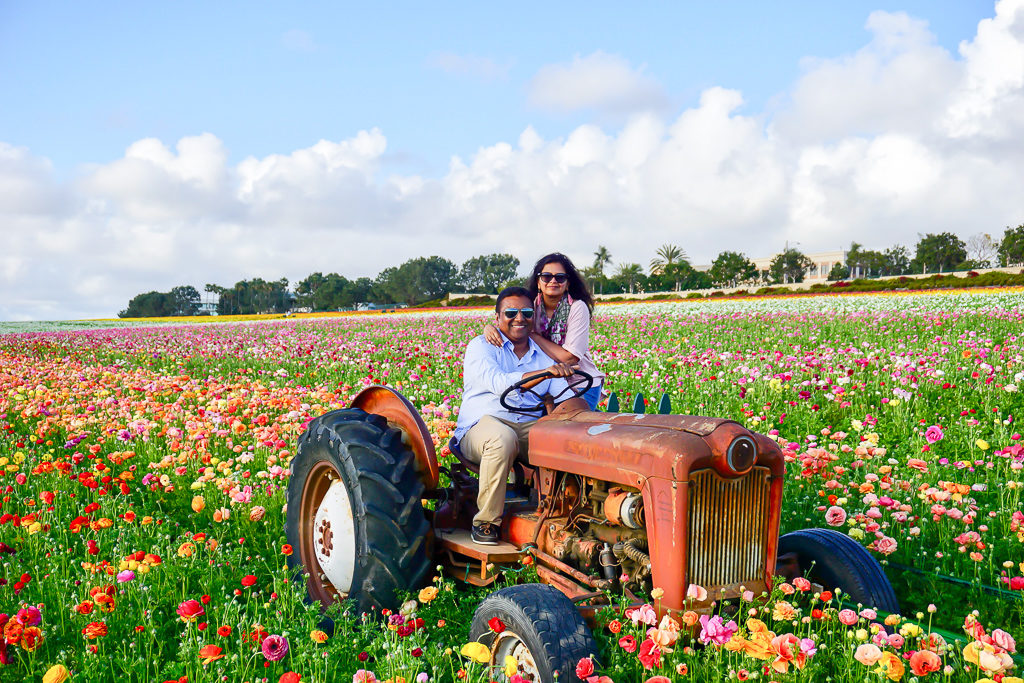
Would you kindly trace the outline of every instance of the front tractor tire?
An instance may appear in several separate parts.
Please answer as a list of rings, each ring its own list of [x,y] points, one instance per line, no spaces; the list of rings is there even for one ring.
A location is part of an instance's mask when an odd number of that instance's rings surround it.
[[[428,546],[429,527],[422,508],[423,485],[416,471],[414,454],[402,444],[402,431],[391,427],[385,418],[356,409],[335,410],[312,420],[298,441],[297,455],[292,460],[287,495],[286,537],[294,552],[288,558],[290,568],[304,572],[309,598],[325,606],[339,599],[351,599],[359,613],[395,607],[398,592],[419,588],[431,567]]]
[[[842,599],[847,602],[854,603],[891,613],[899,613],[900,607],[891,584],[878,561],[860,544],[845,534],[832,529],[813,528],[791,532],[780,537],[778,550],[780,561],[786,556],[795,557],[801,575],[829,590],[842,589]],[[785,576],[789,573],[784,570],[780,574]]]
[[[577,681],[575,667],[581,658],[596,657],[597,647],[593,636],[573,602],[554,587],[544,584],[522,584],[505,588],[490,594],[476,609],[470,629],[469,639],[479,641],[490,648],[490,664],[494,669],[493,679],[503,680],[501,672],[506,656],[513,656],[518,662],[518,674],[528,681],[548,683],[561,682]],[[501,620],[505,630],[496,633],[488,624],[494,616]]]

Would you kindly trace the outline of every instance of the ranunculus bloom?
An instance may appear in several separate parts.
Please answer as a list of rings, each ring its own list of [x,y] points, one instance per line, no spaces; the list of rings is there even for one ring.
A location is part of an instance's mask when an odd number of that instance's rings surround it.
[[[241,580],[241,585],[244,587],[250,587],[254,585],[257,581],[257,577],[254,575],[245,575]]]
[[[506,627],[504,623],[500,618],[496,617],[492,617],[488,622],[488,628],[495,633],[501,633],[505,631]]]
[[[847,513],[842,507],[836,506],[830,506],[825,513],[825,520],[828,525],[835,527],[842,526],[845,522],[847,517]]]
[[[41,613],[35,606],[27,606],[17,611],[15,618],[21,624],[26,627],[36,626],[40,624],[42,620]]]
[[[267,637],[263,642],[261,646],[261,650],[265,658],[270,661],[278,661],[284,658],[288,651],[289,647],[287,640],[284,636],[274,634]]]
[[[197,514],[202,512],[205,507],[205,500],[203,496],[197,495],[192,498],[191,503],[191,509]]]
[[[277,683],[301,683],[301,678],[300,674],[293,672],[289,671],[281,675]]]
[[[637,643],[634,637],[630,636],[624,636],[619,639],[618,643],[620,647],[628,653],[632,653],[636,652],[637,648]]]
[[[850,609],[844,609],[839,612],[838,617],[839,621],[843,624],[849,626],[856,624],[859,619],[857,613]]]
[[[925,431],[925,439],[930,444],[936,443],[944,438],[944,433],[940,426],[936,425],[932,425]]]
[[[638,655],[639,660],[646,669],[652,669],[661,666],[661,649],[652,641],[646,638],[641,645]]]
[[[771,663],[772,669],[780,673],[787,673],[791,664],[800,670],[806,665],[806,654],[802,651],[799,638],[790,632],[775,637],[772,641],[772,648],[776,655],[776,659]]]
[[[870,643],[866,643],[859,646],[855,652],[854,657],[857,661],[866,666],[871,666],[877,663],[882,658],[882,651],[875,645]]]
[[[108,631],[106,624],[99,622],[91,622],[82,629],[83,635],[88,639],[93,639],[106,636]]]
[[[177,613],[183,622],[190,622],[205,614],[205,610],[200,602],[193,599],[181,602],[177,609]]]
[[[1016,652],[1016,646],[1014,638],[1008,633],[1000,629],[996,629],[991,633],[991,637],[995,645],[1009,652]]]
[[[733,621],[725,623],[720,615],[714,615],[712,618],[707,615],[701,615],[699,620],[702,628],[699,638],[700,642],[704,644],[713,643],[720,645],[727,643],[738,630],[738,625]]]
[[[201,662],[204,666],[224,657],[223,651],[221,647],[212,644],[210,645],[205,645],[200,649],[198,654]]]
[[[434,600],[438,595],[438,589],[434,586],[428,586],[421,590],[418,595],[418,599],[423,603],[428,603]]]
[[[671,683],[671,680],[667,677],[663,675],[658,675],[647,678],[643,683]]]
[[[129,582],[135,579],[135,573],[131,570],[123,570],[116,575],[116,579],[118,583],[124,583]]]
[[[876,551],[884,555],[889,555],[896,551],[898,543],[895,539],[884,535],[883,537],[875,541],[875,547]]]
[[[785,601],[779,601],[775,604],[772,615],[774,620],[781,621],[788,621],[793,620],[796,616],[795,608],[789,603]]]
[[[377,683],[377,679],[374,673],[371,671],[360,669],[354,673],[352,680],[353,683]]]
[[[52,666],[47,670],[42,679],[42,683],[63,683],[71,678],[70,671],[64,666],[60,664],[57,664]]]
[[[931,672],[938,671],[942,666],[941,660],[936,653],[929,650],[919,650],[912,655],[910,661],[910,667],[915,676],[924,676]]]
[[[482,664],[487,664],[490,660],[490,651],[488,647],[481,643],[474,641],[461,646],[460,654]]]
[[[706,600],[708,596],[706,589],[696,584],[690,584],[687,589],[686,594],[686,598],[702,602]]]
[[[905,673],[905,666],[900,657],[890,652],[884,652],[879,664],[885,671],[887,677],[893,681],[900,681]]]
[[[594,666],[593,661],[590,657],[580,659],[576,665],[575,672],[579,679],[583,680],[594,674]]]

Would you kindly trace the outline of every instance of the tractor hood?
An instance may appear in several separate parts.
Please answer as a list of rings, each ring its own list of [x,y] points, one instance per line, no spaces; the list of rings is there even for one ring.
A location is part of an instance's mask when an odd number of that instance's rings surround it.
[[[645,480],[652,477],[674,481],[688,481],[691,470],[711,468],[723,478],[734,479],[747,475],[755,466],[768,467],[772,475],[781,476],[785,467],[780,447],[768,437],[752,432],[735,421],[697,416],[604,413],[581,410],[556,410],[552,415],[542,418],[530,432],[529,462],[532,466],[570,472],[642,489]]]

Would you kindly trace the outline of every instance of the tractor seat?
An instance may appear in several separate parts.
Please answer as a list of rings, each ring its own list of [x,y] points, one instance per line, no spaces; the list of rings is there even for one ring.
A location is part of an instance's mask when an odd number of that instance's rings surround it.
[[[533,480],[534,468],[518,459],[513,463],[511,471],[513,485],[517,487],[528,486]],[[448,444],[449,449],[459,463],[469,471],[479,476],[480,470],[480,465],[469,460],[461,451],[455,438],[451,437]]]

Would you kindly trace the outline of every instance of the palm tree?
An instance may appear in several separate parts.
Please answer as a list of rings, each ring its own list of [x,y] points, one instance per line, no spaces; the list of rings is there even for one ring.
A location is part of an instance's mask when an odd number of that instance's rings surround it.
[[[636,285],[643,274],[642,268],[639,264],[633,263],[628,264],[621,264],[616,273],[615,277],[623,281],[629,288],[629,293],[635,293]]]
[[[610,264],[612,259],[606,247],[599,245],[598,249],[594,253],[595,258],[594,265],[599,275],[603,277],[604,275],[604,268]]]
[[[650,263],[650,271],[652,275],[659,275],[666,267],[679,262],[688,262],[689,260],[684,250],[672,244],[665,244],[660,247],[656,253],[656,258],[652,259]]]

